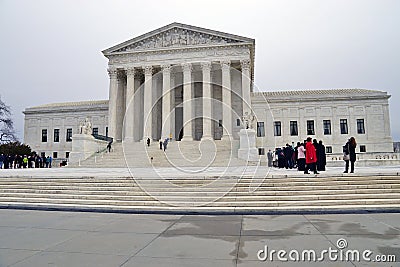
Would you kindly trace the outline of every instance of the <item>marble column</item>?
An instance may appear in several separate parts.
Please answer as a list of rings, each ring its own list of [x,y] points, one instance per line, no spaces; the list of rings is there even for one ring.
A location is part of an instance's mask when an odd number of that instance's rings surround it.
[[[251,99],[250,95],[251,89],[251,83],[250,64],[250,60],[241,60],[240,63],[241,63],[242,77],[242,91],[243,111],[243,115],[247,114],[251,114],[252,110],[251,109]]]
[[[146,140],[149,138],[152,140],[153,129],[152,120],[152,110],[153,106],[152,93],[152,77],[153,67],[151,66],[146,66],[142,69],[144,69],[145,78],[144,87],[144,110],[143,115],[144,127],[143,139]]]
[[[229,139],[229,136],[233,135],[232,134],[232,116],[231,93],[231,82],[230,65],[230,61],[223,61],[221,62],[222,74],[222,102],[223,121],[222,119],[223,125],[223,134],[222,139]]]
[[[125,129],[124,134],[124,141],[133,141],[134,137],[134,119],[135,107],[134,103],[135,83],[135,69],[133,68],[127,68],[126,70],[127,82],[127,87],[125,103],[125,116],[124,125]]]
[[[117,98],[118,86],[117,73],[117,69],[112,67],[111,66],[108,70],[109,78],[110,76],[109,95],[109,104],[108,125],[108,136],[114,138],[116,137],[117,115]]]
[[[134,86],[134,95],[133,102],[134,112],[133,131],[134,141],[138,141],[141,140],[143,132],[143,118],[142,120],[143,114],[143,88],[141,88],[141,74],[138,69],[135,71]]]
[[[124,119],[126,106],[125,107],[126,91],[126,78],[125,74],[121,71],[117,73],[117,85],[117,109],[116,122],[115,137],[116,141],[122,141],[122,136]]]
[[[170,138],[171,132],[172,134],[171,121],[171,113],[170,115],[171,109],[171,66],[169,65],[162,65],[163,80],[162,99],[162,134],[161,136],[163,140],[166,138]]]
[[[192,90],[192,67],[191,63],[184,63],[182,64],[183,72],[183,129],[183,137],[181,141],[193,141],[192,130],[192,114],[193,114],[192,110],[193,98],[192,100],[193,95]]]
[[[211,82],[211,62],[204,62],[201,64],[203,79],[202,77],[203,93],[203,131],[202,140],[211,140],[213,139],[212,128],[212,105]]]

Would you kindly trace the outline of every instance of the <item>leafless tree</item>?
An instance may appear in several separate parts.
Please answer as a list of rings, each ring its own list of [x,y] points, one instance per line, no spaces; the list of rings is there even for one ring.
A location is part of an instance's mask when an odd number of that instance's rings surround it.
[[[4,103],[0,97],[0,143],[4,143],[13,142],[17,140],[15,132],[13,125],[13,122],[11,118],[11,108]]]

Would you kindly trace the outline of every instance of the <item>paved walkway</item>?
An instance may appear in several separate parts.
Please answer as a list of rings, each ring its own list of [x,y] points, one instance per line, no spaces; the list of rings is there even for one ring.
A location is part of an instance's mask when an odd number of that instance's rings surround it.
[[[400,266],[400,214],[299,215],[267,216],[196,216],[113,214],[12,210],[0,210],[0,266],[26,267],[61,266],[93,266],[97,267],[130,266],[164,266],[330,266]],[[348,245],[343,251],[350,249],[362,252],[367,249],[372,251],[371,259],[378,255],[394,255],[398,261],[393,263],[330,261],[327,254],[324,262],[280,262],[275,254],[274,261],[259,261],[257,256],[258,252],[268,246],[269,251],[273,250],[300,251],[312,249],[319,255],[322,250],[337,249],[337,240],[345,238]]]
[[[40,169],[0,169],[0,177],[21,176],[44,177],[58,177],[62,178],[79,176],[98,177],[129,177],[132,175],[135,177],[154,177],[160,175],[164,177],[182,177],[205,176],[239,176],[244,175],[258,177],[268,177],[285,175],[290,176],[301,176],[308,177],[295,169],[287,169],[269,168],[265,166],[249,166],[245,167],[213,167],[202,169],[191,167],[186,167],[182,169],[172,168],[134,168],[130,169],[126,168],[62,168]],[[363,176],[368,175],[391,174],[399,175],[400,171],[400,166],[383,166],[381,167],[362,167],[356,168],[355,174],[344,174],[351,175]],[[332,167],[323,172],[319,176],[343,175],[344,168],[336,167]],[[313,174],[311,174],[307,176],[313,176]]]

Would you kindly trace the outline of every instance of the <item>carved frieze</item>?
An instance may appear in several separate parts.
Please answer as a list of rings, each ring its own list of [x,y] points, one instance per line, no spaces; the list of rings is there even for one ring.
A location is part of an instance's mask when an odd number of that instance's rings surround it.
[[[230,58],[235,57],[239,59],[243,58],[244,59],[250,57],[250,51],[248,47],[242,46],[237,47],[225,47],[203,48],[197,48],[177,50],[153,51],[149,51],[138,53],[132,53],[112,55],[109,56],[109,64],[132,64],[146,62],[169,61],[169,62],[186,60],[191,59],[195,60],[202,61],[207,58],[214,58],[217,60],[224,57]]]
[[[154,49],[158,48],[179,47],[187,46],[208,45],[216,45],[234,43],[238,43],[241,41],[233,39],[215,35],[198,32],[186,29],[174,28],[167,31],[160,33],[148,38],[134,43],[126,46],[113,52],[139,51],[142,50]]]

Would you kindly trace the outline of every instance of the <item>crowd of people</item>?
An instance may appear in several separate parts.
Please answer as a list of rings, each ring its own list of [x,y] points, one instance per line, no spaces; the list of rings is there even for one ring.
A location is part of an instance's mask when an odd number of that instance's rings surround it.
[[[326,151],[322,139],[318,142],[316,139],[312,140],[309,136],[303,143],[298,142],[296,146],[288,144],[284,147],[275,149],[275,151],[269,150],[267,154],[268,166],[281,168],[292,169],[297,168],[298,171],[302,171],[308,175],[310,170],[315,174],[320,174],[317,172],[326,170]],[[343,148],[343,158],[345,162],[345,169],[344,173],[348,173],[350,165],[350,172],[354,174],[354,164],[356,160],[356,148],[357,144],[355,138],[351,137]]]
[[[41,157],[41,156],[35,154],[29,155],[10,155],[0,154],[0,169],[7,169],[30,168],[51,168],[52,166],[52,162],[53,160],[51,156],[45,156]]]
[[[318,171],[325,171],[326,167],[326,156],[325,147],[321,139],[319,142],[315,139],[313,141],[310,137],[302,143],[298,141],[295,147],[293,142],[292,145],[288,144],[284,147],[280,148],[276,148],[273,153],[270,149],[267,154],[268,162],[268,166],[270,167],[274,166],[280,168],[292,169],[297,168],[298,171],[302,171],[305,173],[309,173],[310,170],[317,174],[318,174]]]

